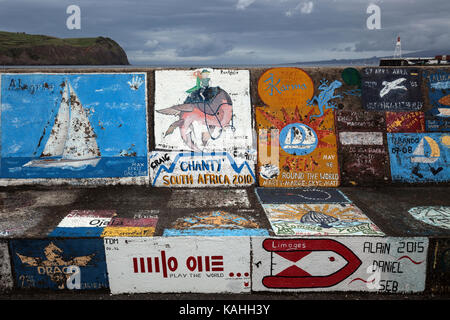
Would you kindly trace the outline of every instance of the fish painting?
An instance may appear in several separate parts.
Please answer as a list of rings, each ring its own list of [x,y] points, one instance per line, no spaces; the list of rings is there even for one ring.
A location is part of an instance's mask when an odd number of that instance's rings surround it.
[[[309,212],[302,216],[300,222],[310,224],[317,224],[324,228],[330,228],[333,226],[329,225],[340,220],[332,216],[319,212],[313,211],[309,211]]]

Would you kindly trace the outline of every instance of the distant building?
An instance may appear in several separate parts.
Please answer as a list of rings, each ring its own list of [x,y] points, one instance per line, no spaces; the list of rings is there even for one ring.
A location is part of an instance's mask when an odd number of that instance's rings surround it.
[[[386,58],[380,59],[380,66],[417,66],[440,65],[450,65],[450,55],[441,55],[433,57],[428,57],[406,58],[408,57],[402,58]]]

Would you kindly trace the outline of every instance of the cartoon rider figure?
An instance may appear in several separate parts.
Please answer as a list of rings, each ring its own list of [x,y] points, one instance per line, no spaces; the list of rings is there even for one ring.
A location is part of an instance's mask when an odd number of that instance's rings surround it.
[[[210,77],[210,73],[208,70],[204,69],[200,74],[197,74],[196,84],[197,85],[185,92],[191,94],[191,96],[197,96],[201,97],[202,101],[206,101],[204,94],[204,93],[209,87]]]

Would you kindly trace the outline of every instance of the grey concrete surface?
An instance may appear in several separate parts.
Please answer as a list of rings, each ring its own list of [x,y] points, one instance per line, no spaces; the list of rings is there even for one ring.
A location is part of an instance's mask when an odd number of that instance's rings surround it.
[[[1,240],[21,238],[45,238],[71,210],[115,210],[120,217],[135,217],[141,215],[157,215],[159,219],[154,236],[161,236],[165,228],[171,227],[177,218],[208,210],[221,210],[242,215],[255,221],[273,235],[269,222],[256,196],[254,188],[238,189],[175,189],[153,188],[138,186],[116,186],[89,188],[63,186],[55,187],[35,187],[11,187],[0,189],[0,230],[11,230],[8,235],[2,234]],[[429,255],[427,273],[427,286],[424,292],[419,294],[394,294],[330,292],[324,293],[263,293],[237,294],[156,294],[110,295],[109,291],[84,291],[80,292],[21,289],[0,293],[0,300],[168,300],[231,300],[235,301],[258,300],[439,300],[448,300],[450,296],[450,282],[448,256],[450,230],[434,227],[414,219],[407,212],[411,207],[437,205],[450,206],[449,187],[443,186],[403,187],[395,186],[377,187],[338,188],[359,208],[388,236],[400,237],[425,236],[430,238]]]
[[[212,210],[223,210],[231,212],[238,212],[242,215],[255,219],[261,227],[270,230],[270,224],[256,196],[253,188],[242,189],[238,192],[232,189],[178,189],[152,188],[140,186],[114,186],[90,188],[58,186],[60,187],[12,187],[0,189],[0,230],[12,230],[8,235],[3,234],[3,239],[16,238],[45,238],[71,210],[115,210],[120,217],[134,217],[145,214],[158,216],[159,219],[154,236],[161,236],[164,229],[171,226],[175,220],[181,216],[186,216],[190,213]],[[450,230],[429,225],[413,218],[407,211],[414,206],[450,206],[449,188],[445,186],[401,187],[391,186],[381,187],[343,187],[339,189],[377,225],[388,236],[407,236],[450,237]]]

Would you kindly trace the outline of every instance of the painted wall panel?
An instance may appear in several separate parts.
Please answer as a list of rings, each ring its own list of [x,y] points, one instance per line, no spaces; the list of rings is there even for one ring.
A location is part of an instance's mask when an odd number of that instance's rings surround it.
[[[10,245],[15,274],[16,283],[19,288],[41,288],[59,290],[63,289],[78,290],[90,290],[108,288],[108,281],[106,271],[106,262],[103,243],[102,239],[89,239],[41,240],[28,239],[24,240],[14,240],[10,241]]]
[[[62,219],[55,229],[47,235],[50,237],[70,237],[74,238],[79,237],[100,237],[104,229],[116,214],[115,211],[107,210],[72,210],[67,216]]]
[[[352,111],[336,110],[336,127],[338,132],[351,131],[360,131],[379,132],[384,131],[386,127],[385,118],[385,112],[363,111],[365,110]]]
[[[256,178],[254,171],[254,156],[249,156],[245,158],[235,157],[226,152],[197,153],[185,152],[161,152],[155,151],[150,154],[150,159],[157,159],[163,157],[167,160],[163,163],[153,166],[150,171],[150,178],[152,186],[163,187],[243,187],[255,184]]]
[[[338,135],[338,150],[340,162],[341,179],[343,185],[371,185],[375,183],[384,183],[389,180],[388,158],[389,158],[385,145],[386,143],[385,139],[386,121],[385,112],[376,112],[370,111],[352,112],[339,110],[336,114]]]
[[[423,112],[386,112],[386,128],[387,132],[394,133],[414,133],[425,132],[425,116]]]
[[[250,209],[244,211],[247,213],[244,215],[239,212],[239,210],[216,210],[196,212],[186,215],[175,220],[168,228],[164,229],[163,236],[258,236],[269,235],[268,231],[260,226],[259,222],[254,218],[255,212]]]
[[[143,238],[104,238],[109,279],[112,294],[129,293],[162,292],[227,292],[234,293],[249,292],[251,287],[250,280],[250,237],[165,237]]]
[[[144,218],[130,218],[114,217],[103,230],[101,237],[151,237],[155,233],[158,217]]]
[[[388,144],[390,156],[391,173],[393,181],[408,182],[437,182],[450,180],[450,169],[448,164],[450,153],[450,135],[441,133],[391,134],[388,133]]]
[[[272,238],[252,237],[253,262],[252,281],[252,290],[257,291],[361,291],[393,293],[410,292],[422,292],[425,288],[428,242],[427,238],[356,237],[343,237],[326,237]]]
[[[450,131],[450,96],[449,92],[450,86],[450,73],[443,69],[436,70],[428,70],[424,72],[424,77],[426,81],[427,89],[428,93],[427,98],[431,109],[426,112],[426,127],[427,131],[435,131],[446,132]]]
[[[1,120],[1,161],[0,176],[8,184],[10,179],[25,183],[53,179],[64,179],[72,182],[76,179],[83,179],[87,183],[97,179],[103,183],[140,177],[145,181],[148,174],[147,165],[147,100],[146,73],[126,73],[54,74],[35,73],[31,74],[1,74],[1,103],[2,107]]]
[[[302,204],[264,204],[263,207],[274,231],[277,236],[321,235],[362,235],[381,236],[385,234],[358,208],[353,204]]]
[[[419,69],[411,68],[386,68],[370,67],[362,69],[362,105],[365,110],[382,111],[419,111],[423,106],[421,87],[421,73]]]
[[[377,146],[383,145],[383,136],[382,132],[339,132],[339,140],[342,145],[366,145],[370,146],[375,145],[379,145]]]
[[[182,151],[208,152],[217,151],[223,151],[232,154],[236,150],[244,152],[252,148],[253,144],[251,108],[249,91],[250,87],[249,70],[198,69],[196,70],[155,70],[155,139],[156,149]]]
[[[421,206],[419,207],[414,207],[408,210],[409,214],[410,214],[416,219],[423,222],[428,224],[434,226],[447,229],[450,229],[450,206]]]
[[[261,187],[306,187],[310,186],[327,187],[337,187],[340,181],[337,157],[337,146],[334,122],[334,110],[337,106],[334,99],[342,97],[335,92],[342,84],[338,79],[330,83],[325,78],[321,82],[319,92],[314,95],[314,83],[307,73],[297,68],[274,68],[266,71],[262,74],[258,82],[258,91],[261,98],[268,105],[256,107],[255,115],[258,138],[258,161],[259,183]]]

